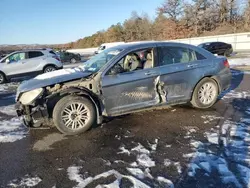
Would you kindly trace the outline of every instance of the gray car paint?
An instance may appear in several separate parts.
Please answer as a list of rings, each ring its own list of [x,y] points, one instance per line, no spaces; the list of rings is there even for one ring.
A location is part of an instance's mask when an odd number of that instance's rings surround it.
[[[225,89],[230,83],[231,77],[230,70],[218,64],[218,62],[222,62],[223,59],[218,58],[206,50],[188,44],[161,42],[147,42],[149,43],[129,44],[115,47],[112,49],[122,49],[122,51],[99,70],[94,79],[94,84],[98,85],[101,84],[103,105],[104,104],[107,115],[114,115],[126,113],[131,111],[161,104],[175,104],[189,101],[193,90],[195,86],[203,77],[210,76],[215,76],[220,82],[221,88]],[[171,46],[182,47],[192,49],[200,53],[207,58],[204,60],[186,63],[182,63],[157,67],[149,69],[138,70],[134,72],[129,72],[111,76],[106,75],[110,68],[129,52],[150,48],[160,47],[161,46]],[[34,79],[22,84],[18,89],[19,93],[42,87],[50,86],[59,83],[67,82],[76,79],[83,78],[90,75],[90,73],[82,72],[78,72],[71,75],[65,76],[59,76],[53,79],[41,80],[34,80]]]

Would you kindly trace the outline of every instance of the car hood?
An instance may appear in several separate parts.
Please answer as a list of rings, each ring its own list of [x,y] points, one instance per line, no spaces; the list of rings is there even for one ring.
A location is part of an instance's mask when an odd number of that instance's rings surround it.
[[[92,74],[91,72],[85,71],[80,68],[72,68],[68,69],[63,69],[39,75],[36,77],[27,81],[25,81],[19,86],[17,90],[17,94],[32,90],[39,88],[40,88],[65,82],[86,77]]]

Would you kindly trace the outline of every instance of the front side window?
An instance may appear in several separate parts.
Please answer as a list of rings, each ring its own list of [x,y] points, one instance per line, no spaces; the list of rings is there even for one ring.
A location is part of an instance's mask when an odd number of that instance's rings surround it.
[[[41,52],[39,51],[31,51],[29,52],[28,53],[28,57],[30,58],[34,58],[39,57],[45,55]]]
[[[109,48],[111,49],[107,49],[100,53],[92,57],[91,59],[84,63],[84,65],[80,66],[78,66],[84,70],[92,72],[96,72],[98,71],[105,65],[113,58],[119,54],[122,50],[123,49]]]
[[[16,53],[11,55],[5,59],[5,62],[10,63],[16,63],[21,60],[24,60],[25,58],[25,53],[23,52],[19,52],[21,53]]]
[[[170,47],[163,47],[159,48],[159,65],[161,66],[174,64],[179,63],[188,63],[193,61],[205,59],[205,57],[201,54],[191,49],[182,47],[174,47],[168,46]]]
[[[126,72],[130,72],[144,69],[153,68],[154,62],[153,64],[154,50],[151,48],[147,49],[145,49],[132,52],[128,54],[115,64],[110,70],[107,74],[112,75]]]

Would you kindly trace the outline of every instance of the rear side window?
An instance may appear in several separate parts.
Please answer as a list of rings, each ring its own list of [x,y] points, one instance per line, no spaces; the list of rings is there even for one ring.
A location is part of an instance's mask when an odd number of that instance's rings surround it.
[[[170,47],[160,47],[159,50],[159,66],[169,65],[171,64],[182,63],[186,63],[198,60],[206,59],[204,56],[197,52],[191,49],[182,47],[174,47],[168,46]]]
[[[56,55],[56,53],[55,52],[51,50],[51,51],[48,52],[51,54]]]
[[[39,57],[45,55],[41,52],[39,51],[31,51],[29,52],[28,53],[28,57],[30,58],[34,58]]]

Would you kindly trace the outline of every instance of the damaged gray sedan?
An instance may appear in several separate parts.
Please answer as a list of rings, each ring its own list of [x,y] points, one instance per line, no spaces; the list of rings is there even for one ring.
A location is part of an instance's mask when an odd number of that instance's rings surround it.
[[[230,87],[231,75],[228,60],[224,57],[217,57],[205,50],[194,46],[180,43],[156,42],[144,42],[142,43],[126,44],[105,50],[88,61],[83,65],[76,68],[59,70],[54,72],[42,74],[32,79],[21,84],[17,90],[16,101],[17,114],[23,117],[23,120],[26,125],[36,127],[47,125],[56,126],[58,130],[65,134],[72,135],[82,133],[89,129],[92,125],[101,123],[104,117],[117,116],[160,106],[187,103],[191,104],[197,108],[209,108],[216,102],[219,94]]]

